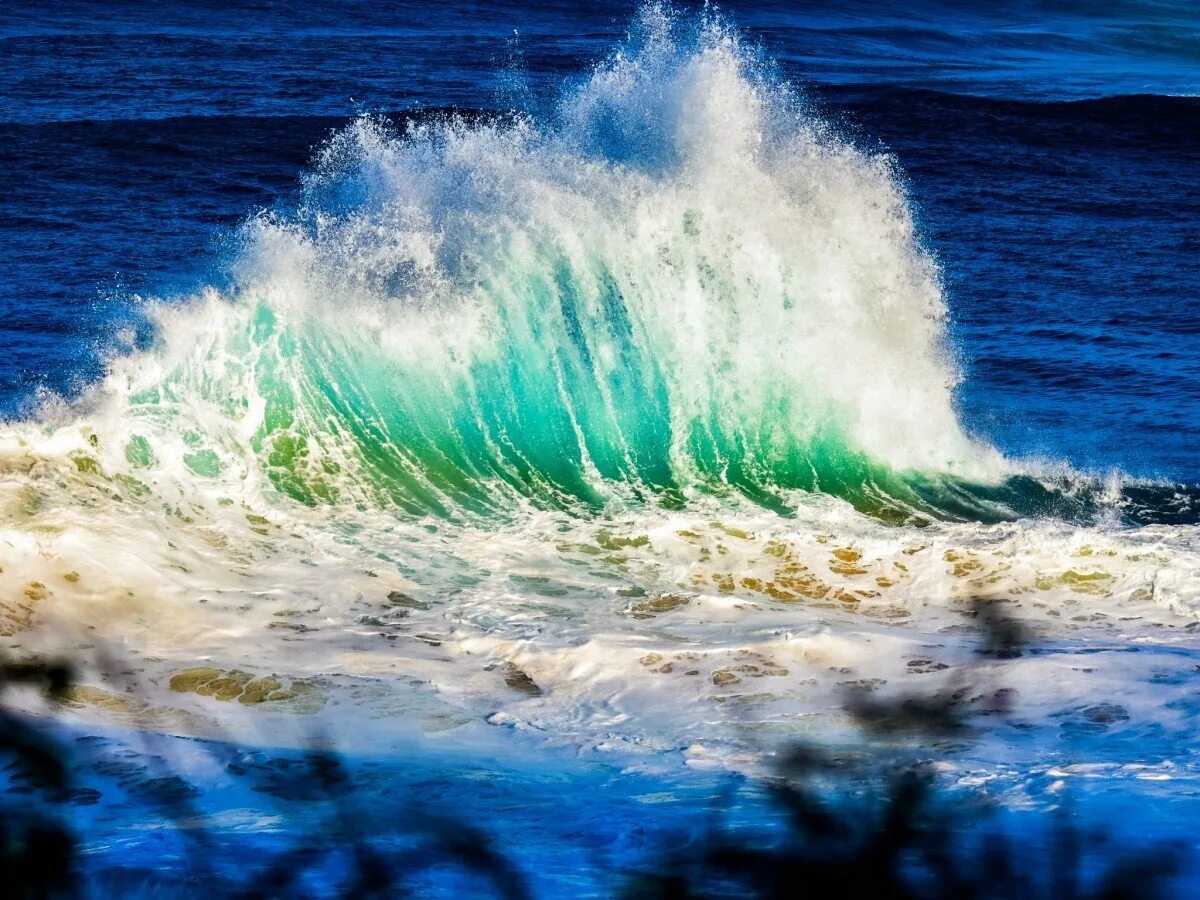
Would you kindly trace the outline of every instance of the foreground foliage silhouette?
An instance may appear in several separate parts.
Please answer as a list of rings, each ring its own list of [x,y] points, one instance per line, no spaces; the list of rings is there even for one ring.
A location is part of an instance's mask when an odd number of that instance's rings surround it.
[[[844,706],[865,737],[864,747],[841,752],[810,746],[796,747],[782,762],[771,793],[784,818],[778,832],[755,841],[718,831],[703,845],[670,856],[653,873],[633,879],[627,895],[645,900],[724,896],[775,898],[859,897],[932,900],[1006,898],[1061,900],[1168,897],[1181,861],[1181,849],[1167,845],[1137,848],[1123,855],[1098,836],[1077,830],[1062,808],[1048,827],[1041,847],[1018,844],[988,824],[989,807],[982,799],[937,790],[929,742],[968,737],[972,731],[965,695],[988,698],[987,714],[1007,714],[1012,692],[986,684],[999,663],[1021,656],[1028,637],[1019,622],[1005,614],[1000,604],[977,599],[967,614],[979,624],[978,665],[960,667],[940,693],[879,700],[864,690],[850,693]]]
[[[1122,856],[1100,838],[1080,832],[1062,811],[1048,825],[1044,843],[1017,843],[989,824],[987,803],[937,787],[930,748],[940,740],[969,738],[972,729],[962,696],[996,673],[997,664],[1020,655],[1026,639],[1018,623],[1001,614],[999,605],[979,602],[968,612],[979,623],[978,666],[961,666],[940,693],[880,700],[865,692],[849,694],[844,707],[863,735],[857,746],[840,749],[798,745],[783,758],[767,788],[780,814],[775,826],[753,834],[724,826],[715,814],[703,840],[664,845],[643,870],[611,873],[614,892],[645,900],[723,896],[774,898],[1003,898],[1071,900],[1168,897],[1184,856],[1179,848],[1165,845],[1134,848]],[[197,792],[178,776],[159,780],[172,789],[157,791],[154,801],[192,850],[188,873],[177,881],[146,872],[145,892],[160,895],[251,898],[321,896],[345,898],[390,897],[412,895],[432,868],[454,870],[467,877],[473,892],[515,900],[531,896],[525,880],[506,853],[477,828],[413,808],[394,829],[411,841],[404,852],[385,852],[355,807],[353,786],[335,751],[317,744],[288,776],[303,786],[294,794],[327,808],[322,828],[238,876],[220,872],[213,862],[220,851],[212,845],[191,802]],[[30,661],[0,663],[0,763],[9,786],[0,803],[0,894],[16,898],[70,898],[108,893],[80,876],[87,864],[69,815],[77,803],[95,801],[73,784],[68,754],[45,720],[11,710],[6,699],[13,690],[36,690],[55,703],[67,699],[73,678],[68,664]],[[1010,692],[983,687],[993,715],[1007,713]],[[121,873],[109,872],[102,882],[117,890]]]

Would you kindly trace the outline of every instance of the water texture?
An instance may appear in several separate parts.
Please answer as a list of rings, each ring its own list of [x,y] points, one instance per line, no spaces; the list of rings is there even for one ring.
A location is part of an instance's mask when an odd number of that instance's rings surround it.
[[[943,761],[950,784],[983,785],[1011,809],[1049,809],[1068,781],[1104,810],[1133,808],[1161,834],[1182,832],[1191,813],[1200,569],[1196,280],[1200,195],[1195,17],[1176,4],[1022,4],[1000,16],[932,2],[891,13],[843,2],[808,11],[503,5],[442,11],[278,5],[204,11],[18,4],[3,17],[0,75],[0,350],[0,636],[22,653],[78,647],[123,660],[123,675],[98,664],[73,695],[70,725],[135,744],[141,734],[212,738],[249,747],[297,748],[318,733],[368,759],[454,769],[469,760],[545,795],[547,771],[626,812],[661,791],[632,792],[616,773],[703,794],[713,773],[760,776],[776,751],[797,740],[846,741],[845,693],[940,686],[976,650],[979,601],[1001,604],[1036,636],[1031,650],[1004,670],[1018,713]],[[170,744],[222,810],[256,808],[182,745]],[[450,778],[438,801],[453,806],[465,788]],[[966,699],[985,721],[995,694]]]

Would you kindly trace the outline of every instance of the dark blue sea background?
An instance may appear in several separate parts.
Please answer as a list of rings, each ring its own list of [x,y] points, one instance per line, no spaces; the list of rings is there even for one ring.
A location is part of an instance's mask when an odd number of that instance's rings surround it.
[[[907,184],[924,244],[938,260],[950,308],[952,347],[963,376],[957,397],[964,426],[1010,456],[1062,460],[1082,470],[1200,485],[1200,6],[1181,0],[1022,0],[999,4],[942,0],[722,3],[721,10],[823,117],[860,146],[891,153]],[[99,378],[105,356],[151,338],[140,312],[143,298],[182,297],[199,285],[222,281],[238,225],[255,212],[293,203],[313,154],[330,133],[364,113],[402,117],[424,109],[503,110],[518,89],[525,104],[551,103],[565,80],[582,77],[620,41],[636,8],[630,2],[319,2],[260,0],[170,3],[9,0],[0,5],[0,418],[22,418],[50,391],[71,397]],[[558,856],[553,892],[569,893],[575,868],[590,864],[588,838],[628,816],[628,795],[655,787],[632,784],[576,806],[549,775],[473,793],[437,767],[403,772],[416,791],[454,800],[477,822],[497,815],[548,859],[564,831],[579,839],[571,856]],[[651,836],[626,822],[620,841],[632,851],[654,846]],[[588,793],[582,775],[573,797]]]

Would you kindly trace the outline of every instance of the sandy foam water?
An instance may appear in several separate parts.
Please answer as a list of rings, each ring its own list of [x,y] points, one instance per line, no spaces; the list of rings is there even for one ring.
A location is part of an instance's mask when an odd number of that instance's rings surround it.
[[[621,765],[656,770],[684,765],[757,771],[774,750],[798,740],[854,740],[843,706],[853,690],[887,698],[954,688],[966,666],[972,673],[963,704],[987,731],[997,689],[1005,689],[1022,729],[1014,750],[1008,717],[980,765],[1029,764],[1043,757],[1116,766],[1149,759],[1183,765],[1177,739],[1194,726],[1194,621],[1199,602],[1200,537],[1192,526],[1088,527],[1029,520],[993,525],[936,523],[920,528],[885,524],[828,497],[796,498],[797,516],[784,518],[742,502],[697,499],[687,512],[636,507],[591,518],[529,509],[502,523],[404,522],[373,510],[336,516],[292,504],[193,500],[186,508],[164,506],[64,453],[56,464],[11,446],[6,450],[0,559],[5,641],[22,652],[84,647],[120,664],[90,668],[71,713],[175,734],[228,733],[298,745],[314,732],[352,736],[356,749],[393,747],[399,735],[466,746],[481,729],[518,731],[520,741],[610,757]],[[1030,646],[1021,658],[979,667],[977,601],[993,602],[1028,629]],[[71,507],[49,501],[36,484],[65,488]]]

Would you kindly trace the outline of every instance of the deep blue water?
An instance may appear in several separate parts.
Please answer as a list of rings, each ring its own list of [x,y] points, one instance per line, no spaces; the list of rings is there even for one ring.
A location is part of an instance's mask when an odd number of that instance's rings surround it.
[[[1010,453],[1064,458],[1079,466],[1189,482],[1200,481],[1200,462],[1192,451],[1200,431],[1200,367],[1193,352],[1200,324],[1200,98],[1200,16],[1181,3],[1016,3],[986,14],[965,3],[868,4],[844,2],[728,4],[724,9],[816,106],[865,145],[886,147],[907,174],[926,242],[942,265],[965,379],[959,395],[966,425]],[[15,415],[40,385],[69,393],[92,379],[119,326],[134,321],[130,296],[175,294],[218,273],[222,238],[250,213],[288,198],[316,145],[354,114],[442,106],[494,108],[505,103],[515,58],[535,96],[604,56],[624,31],[632,7],[623,3],[458,4],[445,9],[416,4],[210,3],[19,3],[0,11],[0,413]]]

